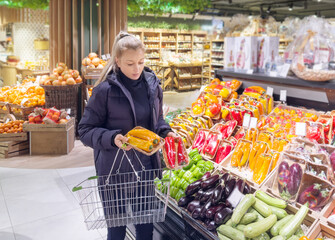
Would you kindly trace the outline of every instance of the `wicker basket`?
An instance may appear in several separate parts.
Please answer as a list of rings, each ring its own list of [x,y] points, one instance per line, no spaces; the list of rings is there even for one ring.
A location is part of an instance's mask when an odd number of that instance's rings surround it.
[[[319,70],[305,69],[302,71],[301,71],[297,68],[292,68],[292,70],[296,75],[298,77],[305,80],[312,81],[326,81],[330,80],[335,79],[335,71],[327,70]]]
[[[28,115],[33,112],[36,107],[43,107],[43,106],[25,107],[24,107],[20,105],[9,103],[8,105],[10,109],[10,112],[18,119],[28,120]]]
[[[70,116],[77,117],[78,99],[79,88],[81,85],[81,83],[78,84],[65,86],[58,86],[42,85],[45,91],[45,107],[48,108],[55,107],[58,109],[71,109],[71,111]]]

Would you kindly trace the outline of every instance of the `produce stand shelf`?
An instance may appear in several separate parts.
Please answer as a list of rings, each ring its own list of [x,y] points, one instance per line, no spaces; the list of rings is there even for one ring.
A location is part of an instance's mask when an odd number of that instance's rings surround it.
[[[294,77],[289,76],[284,78],[285,77],[272,77],[264,74],[258,73],[248,74],[244,73],[240,73],[222,70],[216,70],[214,75],[224,81],[228,81],[231,79],[236,78],[244,82],[242,86],[238,93],[242,93],[245,88],[251,86],[260,86],[266,89],[268,86],[274,88],[274,100],[277,101],[279,100],[279,96],[280,90],[287,90],[287,104],[293,106],[303,106],[307,108],[312,108],[325,111],[333,110],[335,103],[335,80],[324,82],[315,82],[307,81]]]

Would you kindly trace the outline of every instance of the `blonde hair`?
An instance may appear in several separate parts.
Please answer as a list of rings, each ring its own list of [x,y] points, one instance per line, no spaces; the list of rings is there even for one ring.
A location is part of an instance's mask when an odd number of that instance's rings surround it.
[[[116,58],[120,58],[122,56],[123,52],[129,49],[136,50],[141,49],[145,52],[145,47],[141,40],[137,38],[133,35],[123,31],[121,31],[116,37],[114,41],[113,47],[112,49],[111,58],[106,65],[103,70],[98,80],[95,84],[94,86],[96,86],[100,83],[106,80],[107,76],[108,75],[110,71],[116,72],[116,74],[119,70],[119,68],[116,63]]]

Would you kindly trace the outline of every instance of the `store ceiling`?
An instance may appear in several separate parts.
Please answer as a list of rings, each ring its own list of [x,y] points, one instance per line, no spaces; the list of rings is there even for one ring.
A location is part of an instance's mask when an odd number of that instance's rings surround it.
[[[276,0],[278,1],[270,0],[211,0],[213,7],[205,10],[200,13],[205,15],[224,16],[231,16],[238,13],[250,15],[260,15],[267,16],[271,15],[277,20],[282,20],[289,16],[293,16],[302,18],[306,16],[313,15],[322,16],[328,18],[335,18],[335,0],[290,0]],[[289,9],[291,6],[292,10]]]

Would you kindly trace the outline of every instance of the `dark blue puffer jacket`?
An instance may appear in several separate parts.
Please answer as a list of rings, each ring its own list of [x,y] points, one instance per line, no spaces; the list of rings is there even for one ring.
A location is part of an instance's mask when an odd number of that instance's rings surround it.
[[[79,124],[78,129],[81,141],[94,149],[94,154],[96,170],[99,176],[108,175],[114,160],[116,161],[113,170],[113,174],[120,166],[120,172],[130,172],[131,168],[126,158],[122,161],[122,165],[120,165],[122,154],[121,150],[119,156],[115,159],[118,148],[114,145],[114,138],[118,133],[125,134],[137,125],[133,100],[130,93],[120,82],[116,74],[113,72],[107,75],[107,79],[94,88],[91,96],[86,107],[82,118]],[[151,69],[147,68],[143,70],[145,79],[148,85],[150,108],[152,110],[151,130],[163,137],[171,130],[170,126],[163,120],[162,105],[163,95],[162,90],[159,84],[159,80]],[[156,169],[161,169],[161,163],[158,152],[151,157],[152,168]],[[134,151],[126,151],[136,170],[140,170],[140,166],[134,155]]]

